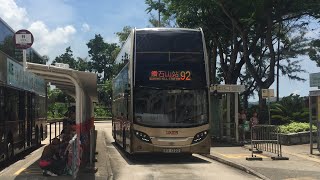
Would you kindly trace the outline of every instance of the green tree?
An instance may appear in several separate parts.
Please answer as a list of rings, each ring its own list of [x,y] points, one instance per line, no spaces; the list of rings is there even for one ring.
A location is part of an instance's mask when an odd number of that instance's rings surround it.
[[[243,56],[249,71],[252,76],[257,83],[258,87],[261,89],[270,87],[274,81],[275,70],[276,54],[274,47],[274,39],[278,35],[274,30],[278,24],[286,22],[298,21],[307,15],[311,16],[315,15],[311,9],[313,5],[317,5],[314,1],[307,3],[299,1],[290,1],[286,0],[282,1],[271,1],[267,0],[261,1],[244,1],[242,0],[232,1],[217,0],[217,3],[232,23],[240,35],[242,42]],[[268,71],[264,71],[266,74],[265,78],[259,77],[259,68],[255,67],[254,61],[252,61],[250,57],[254,51],[255,52],[261,48],[260,44],[265,44],[268,54],[268,63],[266,63],[268,67]],[[261,52],[258,57],[264,57]]]
[[[58,89],[51,89],[49,86],[47,90],[48,104],[48,116],[51,118],[59,118],[63,117],[68,108],[71,104],[75,102],[74,98],[68,95],[67,95],[60,90]]]
[[[132,28],[133,27],[128,26],[124,26],[126,27],[123,27],[122,31],[114,33],[117,35],[117,36],[119,40],[120,46],[124,46],[122,45],[126,42],[127,38],[131,32]]]
[[[149,23],[150,23],[152,27],[174,27],[176,26],[175,19],[171,16],[168,13],[166,7],[166,1],[160,0],[145,0],[145,3],[150,6],[146,9],[146,10],[149,15],[150,13]],[[157,16],[153,14],[153,11],[156,11]],[[160,19],[160,23],[159,21]]]
[[[297,61],[293,61],[292,58],[304,53],[302,50],[305,42],[293,38],[290,33],[294,32],[303,35],[303,32],[295,31],[295,26],[303,27],[304,23],[303,18],[319,16],[319,1],[311,1],[285,0],[282,1],[272,0],[251,1],[243,0],[228,1],[224,0],[197,1],[187,0],[176,1],[170,0],[163,0],[160,5],[156,0],[149,0],[145,2],[149,5],[148,10],[156,10],[160,8],[164,9],[162,16],[174,17],[178,26],[192,28],[202,27],[205,33],[210,61],[211,62],[212,78],[211,82],[215,83],[215,73],[217,61],[220,66],[219,70],[226,84],[236,84],[241,76],[249,92],[244,92],[248,97],[255,89],[259,90],[268,88],[274,83],[276,62],[279,55],[279,60],[283,62],[278,65],[283,74],[293,79],[304,80],[296,74],[303,71]],[[279,50],[275,50],[277,40],[280,40],[282,45]],[[263,102],[260,95],[260,105]],[[246,66],[245,71],[243,67],[244,63]]]
[[[284,97],[277,103],[272,103],[270,113],[271,111],[271,118],[273,122],[273,124],[287,124],[291,122],[308,122],[309,120],[309,110],[306,105],[306,103],[307,99],[298,95],[292,94],[288,95],[290,96]]]
[[[64,54],[62,54],[54,59],[52,63],[53,64],[58,63],[62,63],[69,64],[69,67],[73,69],[75,69],[76,65],[76,61],[74,57],[73,58],[73,53],[70,46],[68,47],[67,47]]]
[[[100,101],[100,104],[102,104],[106,107],[111,107],[112,101],[112,80],[109,80],[107,81],[103,84],[99,84],[98,87],[98,93],[99,99],[103,101]]]
[[[77,57],[76,65],[75,69],[79,71],[90,71],[90,64],[88,60],[88,58],[85,58]]]
[[[320,39],[314,39],[316,40],[312,40],[310,43],[309,56],[311,60],[315,61],[318,67],[320,67]]]
[[[94,36],[96,37],[95,38],[90,40],[87,44],[87,45],[89,49],[88,54],[89,52],[89,58],[90,56],[92,61],[91,64],[91,69],[95,72],[99,73],[102,77],[99,82],[104,82],[108,80],[111,80],[113,76],[113,68],[114,62],[116,57],[114,51],[118,48],[119,48],[117,44],[113,43],[108,43],[104,42],[103,37],[99,34]]]

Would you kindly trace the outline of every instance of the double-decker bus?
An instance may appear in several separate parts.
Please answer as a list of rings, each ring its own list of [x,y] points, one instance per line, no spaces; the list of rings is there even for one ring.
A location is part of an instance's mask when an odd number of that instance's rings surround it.
[[[150,152],[157,153],[184,153],[188,154],[195,153],[209,153],[210,147],[209,126],[209,84],[208,61],[203,33],[201,29],[167,28],[148,28],[144,29],[133,29],[122,48],[116,59],[116,63],[122,68],[118,75],[113,79],[112,130],[115,141],[118,144],[126,151],[133,154]]]
[[[47,137],[46,116],[46,84],[43,79],[30,72],[24,70],[21,64],[11,58],[1,51],[0,52],[0,162],[13,157],[17,154],[27,149],[41,144],[41,140]]]

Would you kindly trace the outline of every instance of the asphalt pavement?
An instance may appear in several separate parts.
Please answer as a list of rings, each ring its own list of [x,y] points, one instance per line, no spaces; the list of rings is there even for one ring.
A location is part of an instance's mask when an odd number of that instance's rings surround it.
[[[310,155],[310,148],[309,144],[286,146],[282,146],[282,156],[290,159],[288,160],[273,160],[270,158],[278,155],[266,152],[259,154],[255,155],[262,158],[262,160],[256,160],[252,161],[246,160],[247,157],[251,157],[251,151],[249,150],[250,146],[249,145],[239,146],[234,146],[219,144],[213,144],[210,154],[206,156],[208,157],[242,170],[254,175],[262,179],[281,180],[287,179],[288,180],[298,179],[305,180],[320,180],[320,153],[317,151],[315,151],[315,155]]]
[[[290,160],[272,160],[271,157],[275,156],[275,154],[263,152],[262,154],[257,155],[257,157],[261,157],[262,161],[250,161],[246,160],[247,157],[251,157],[251,151],[249,151],[249,145],[241,146],[233,146],[229,144],[217,144],[213,143],[210,154],[204,156],[254,175],[260,179],[283,180],[283,179],[290,180],[294,180],[298,179],[305,180],[313,180],[320,179],[320,154],[318,151],[314,151],[316,155],[310,155],[309,144],[286,146],[282,146],[282,153],[284,157],[288,157]],[[98,130],[97,141],[97,150],[98,154],[96,155],[97,161],[92,165],[99,170],[95,173],[86,168],[82,168],[79,173],[77,179],[114,179],[111,165],[110,164],[110,153],[107,148],[111,145],[106,144],[106,137],[103,130],[105,128],[103,124],[96,123],[96,129]],[[44,146],[43,146],[20,161],[20,165],[13,169],[5,170],[0,173],[0,179],[61,179],[73,179],[69,176],[47,177],[42,176],[42,172],[37,163]],[[41,143],[44,144],[48,144],[48,138]]]

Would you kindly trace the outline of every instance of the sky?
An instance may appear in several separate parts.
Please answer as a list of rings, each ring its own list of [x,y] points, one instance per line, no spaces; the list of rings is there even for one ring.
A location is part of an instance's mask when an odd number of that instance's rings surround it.
[[[142,28],[149,26],[148,20],[150,16],[146,11],[145,0],[51,0],[0,0],[0,17],[10,26],[16,31],[20,29],[27,29],[32,32],[35,40],[32,47],[41,55],[48,55],[51,61],[56,57],[64,53],[66,48],[70,45],[75,57],[88,57],[88,49],[86,44],[89,40],[94,38],[95,34],[101,34],[105,41],[109,43],[117,43],[118,39],[115,33],[121,31],[124,26],[128,26]],[[282,76],[280,78],[280,97],[287,96],[292,93],[300,94],[302,96],[307,96],[309,91],[317,88],[309,88],[309,73],[313,73],[320,72],[320,68],[306,57],[300,57],[302,68],[308,72],[299,74],[308,81],[302,82],[294,81]],[[308,37],[320,37],[320,27],[313,27],[307,34]],[[270,88],[276,89],[275,82]]]
[[[150,16],[145,10],[147,7],[144,0],[95,0],[91,1],[87,0],[0,0],[0,17],[4,20],[16,31],[20,29],[28,29],[34,36],[34,41],[33,48],[42,55],[48,55],[52,61],[57,56],[65,52],[65,49],[70,45],[75,57],[84,57],[88,56],[88,49],[86,44],[89,40],[94,38],[95,34],[101,34],[105,41],[110,43],[112,42],[117,43],[118,39],[114,33],[121,31],[124,26],[141,27],[146,27]]]

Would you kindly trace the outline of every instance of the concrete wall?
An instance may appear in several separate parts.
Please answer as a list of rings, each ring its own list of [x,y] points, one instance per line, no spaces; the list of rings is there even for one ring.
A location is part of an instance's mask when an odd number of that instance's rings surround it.
[[[284,134],[280,134],[280,143],[283,145],[290,145],[305,144],[310,143],[310,132],[300,132],[298,133]],[[313,132],[313,135],[316,136],[316,132]]]

